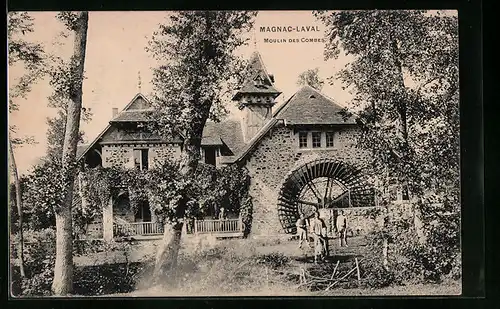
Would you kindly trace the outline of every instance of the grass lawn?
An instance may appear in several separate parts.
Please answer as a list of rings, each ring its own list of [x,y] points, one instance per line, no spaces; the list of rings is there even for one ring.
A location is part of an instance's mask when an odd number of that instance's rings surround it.
[[[264,290],[249,290],[242,292],[227,293],[222,295],[211,293],[201,293],[195,295],[177,290],[170,291],[159,288],[155,288],[139,290],[129,293],[106,295],[113,297],[145,297],[180,296],[184,297],[209,296],[302,296],[327,296],[337,297],[372,296],[442,296],[461,295],[461,281],[451,281],[440,284],[416,284],[404,286],[394,286],[375,289],[361,288],[349,288],[351,289],[335,288],[326,292],[315,292],[287,289],[283,289],[275,287]]]
[[[343,286],[337,286],[328,291],[321,288],[317,291],[312,291],[300,285],[298,278],[302,269],[306,270],[316,267],[313,263],[313,247],[299,249],[297,241],[249,240],[234,239],[214,242],[211,247],[198,250],[186,249],[181,250],[178,271],[159,285],[150,287],[150,276],[146,272],[137,283],[135,291],[127,293],[108,294],[104,296],[132,297],[191,296],[347,296],[420,295],[461,295],[461,285],[460,281],[449,281],[438,284],[417,284],[402,286],[394,286],[376,289],[358,287],[355,273],[349,276],[350,288]],[[339,260],[344,272],[352,268],[354,257],[362,261],[362,256],[366,254],[362,237],[355,237],[350,240],[348,249],[339,247],[337,238],[329,241],[331,258],[325,263],[335,263]],[[81,265],[91,265],[97,262],[119,263],[125,260],[124,253],[100,253],[100,255],[81,257],[74,261]],[[154,246],[146,247],[141,246],[129,252],[126,259],[131,262],[149,259],[154,255]],[[263,257],[277,257],[282,257],[286,262],[278,265],[272,260],[262,261]]]

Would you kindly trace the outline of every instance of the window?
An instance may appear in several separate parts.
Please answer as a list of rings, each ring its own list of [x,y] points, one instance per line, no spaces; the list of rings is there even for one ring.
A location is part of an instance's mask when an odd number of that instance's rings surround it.
[[[326,147],[334,147],[334,132],[326,132]]]
[[[261,76],[257,76],[254,81],[254,85],[258,87],[262,86],[263,84],[263,80]]]
[[[307,132],[300,132],[299,135],[299,148],[307,148],[308,145],[307,140]]]
[[[215,166],[216,166],[216,161],[217,153],[216,148],[212,147],[208,147],[204,149],[204,151],[205,163],[208,164]]]
[[[138,205],[137,210],[134,216],[134,221],[137,222],[151,222],[152,217],[150,208],[149,203],[147,200],[142,200],[144,201],[139,201]]]
[[[320,148],[321,146],[321,132],[312,132],[312,147],[315,148]]]
[[[148,149],[134,149],[134,165],[136,169],[143,170],[147,170],[148,168]]]

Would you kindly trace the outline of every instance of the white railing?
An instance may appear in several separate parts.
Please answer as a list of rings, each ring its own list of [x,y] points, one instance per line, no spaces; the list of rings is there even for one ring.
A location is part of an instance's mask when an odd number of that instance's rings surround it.
[[[188,227],[187,234],[203,234],[236,233],[242,233],[244,229],[244,226],[240,218],[235,219],[213,220],[193,220],[193,224]],[[127,236],[150,236],[163,234],[163,224],[156,222],[137,222],[131,223],[124,220],[116,220],[114,226],[114,237]]]
[[[131,236],[142,235],[146,236],[151,235],[156,235],[163,234],[163,224],[156,222],[144,222],[124,223],[122,222],[114,225],[114,236]]]
[[[243,225],[240,217],[235,219],[213,220],[194,220],[194,234],[211,233],[230,233],[243,232]]]

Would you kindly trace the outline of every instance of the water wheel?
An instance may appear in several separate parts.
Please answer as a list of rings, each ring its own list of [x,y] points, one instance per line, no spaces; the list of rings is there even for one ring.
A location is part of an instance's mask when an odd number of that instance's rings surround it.
[[[374,206],[374,189],[360,170],[344,162],[330,159],[319,159],[303,165],[289,173],[282,185],[278,199],[278,213],[281,224],[286,233],[296,233],[296,228],[295,224],[301,213],[310,218],[316,209],[325,208],[336,208],[353,207]]]

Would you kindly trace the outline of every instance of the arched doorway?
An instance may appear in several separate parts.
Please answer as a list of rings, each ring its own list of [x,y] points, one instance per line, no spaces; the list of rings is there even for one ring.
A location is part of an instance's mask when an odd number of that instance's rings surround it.
[[[307,216],[312,215],[313,211],[320,208],[334,208],[355,207],[374,206],[375,202],[374,195],[375,192],[373,186],[367,182],[366,178],[360,170],[344,162],[330,159],[319,159],[303,165],[290,172],[283,183],[278,198],[278,213],[281,224],[286,233],[296,233],[296,228],[295,223],[302,212]]]

